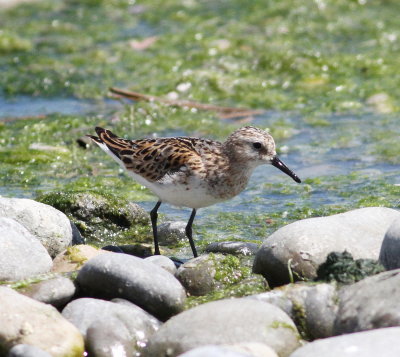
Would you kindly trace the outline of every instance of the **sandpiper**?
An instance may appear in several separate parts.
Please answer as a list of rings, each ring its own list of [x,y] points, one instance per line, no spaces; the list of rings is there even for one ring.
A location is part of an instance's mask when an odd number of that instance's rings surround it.
[[[197,210],[234,197],[244,190],[254,169],[258,166],[264,164],[271,164],[290,176],[294,181],[301,183],[300,178],[277,157],[274,140],[270,134],[256,127],[247,126],[234,131],[223,143],[211,140],[189,137],[176,137],[149,139],[129,140],[118,137],[109,130],[96,127],[97,136],[88,135],[97,145],[119,163],[136,181],[150,189],[159,199],[155,206],[150,213],[156,255],[160,255],[157,233],[157,212],[162,202],[176,206],[193,208],[186,228],[186,232],[194,257],[198,256],[192,236],[192,226]]]

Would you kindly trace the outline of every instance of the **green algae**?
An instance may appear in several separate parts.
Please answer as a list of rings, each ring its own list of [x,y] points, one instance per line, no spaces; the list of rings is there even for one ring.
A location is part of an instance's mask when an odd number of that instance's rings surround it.
[[[288,329],[298,334],[296,327],[288,323],[286,323],[282,321],[275,321],[270,324],[272,325],[269,325],[269,328],[277,329],[279,328],[283,328]]]
[[[222,256],[210,253],[208,258],[214,261],[215,275],[214,274],[215,288],[209,293],[202,296],[189,296],[185,304],[186,309],[196,306],[200,304],[216,300],[233,297],[240,297],[265,292],[267,288],[267,284],[264,278],[259,275],[253,274],[251,266],[252,266],[251,259],[244,257],[239,258],[231,255]]]
[[[344,251],[343,253],[333,252],[328,255],[325,262],[318,267],[316,281],[326,281],[328,282],[335,281],[342,284],[352,284],[363,279],[368,276],[374,275],[385,271],[385,269],[378,261],[371,259],[354,259],[350,253]]]
[[[399,208],[400,187],[396,185],[400,130],[398,125],[399,89],[397,77],[399,47],[397,43],[399,24],[392,16],[400,9],[395,1],[360,2],[343,0],[318,2],[271,1],[202,3],[166,1],[161,8],[154,0],[133,3],[124,0],[68,2],[43,0],[0,12],[0,47],[1,86],[3,95],[68,96],[105,99],[108,86],[120,86],[147,93],[218,104],[267,109],[265,116],[256,119],[256,125],[269,129],[277,141],[279,154],[287,155],[297,167],[307,167],[331,161],[346,168],[342,171],[305,179],[302,185],[266,177],[249,187],[240,200],[226,203],[221,213],[211,208],[196,219],[195,228],[201,246],[216,240],[242,240],[259,242],[280,227],[298,219],[334,214],[355,208],[374,205]],[[184,108],[174,108],[153,102],[126,106],[116,113],[93,115],[50,115],[45,117],[16,119],[0,125],[1,195],[31,197],[52,191],[99,192],[143,203],[156,199],[148,191],[120,172],[116,163],[94,146],[82,148],[75,144],[77,139],[93,131],[95,125],[109,127],[119,135],[129,138],[157,135],[179,135],[206,136],[221,140],[242,122],[218,120],[215,114]],[[144,40],[154,35],[157,41],[142,50],[136,50],[131,42]],[[37,143],[62,149],[66,151],[33,149]],[[384,165],[386,171],[374,173],[362,171],[375,166]],[[299,143],[295,137],[309,134],[309,139]],[[371,166],[364,165],[364,159],[370,160]]]
[[[326,112],[361,109],[372,95],[389,92],[392,99],[392,110],[398,111],[400,97],[397,82],[397,60],[400,49],[396,42],[399,26],[392,15],[400,10],[396,1],[361,2],[328,0],[321,3],[301,1],[255,1],[248,4],[238,0],[217,2],[179,3],[174,0],[164,2],[161,8],[156,0],[132,2],[123,0],[109,2],[92,0],[80,2],[42,1],[38,3],[27,4],[3,11],[0,15],[5,40],[2,47],[5,54],[0,61],[0,66],[7,67],[6,75],[0,79],[0,85],[7,94],[22,93],[37,95],[71,95],[79,97],[103,97],[108,86],[118,84],[155,95],[176,92],[183,97],[201,101],[285,110],[300,109],[311,113],[315,109]],[[140,41],[155,35],[157,39],[153,44],[138,50],[132,45],[133,41]],[[182,92],[177,89],[180,83],[190,83],[190,88]]]
[[[87,257],[82,254],[80,250],[79,246],[70,246],[72,247],[67,247],[65,255],[69,261],[73,262],[73,263],[77,264],[77,268],[81,267],[87,260]]]
[[[57,274],[49,273],[45,274],[42,274],[28,278],[19,280],[17,281],[0,281],[0,285],[4,285],[9,287],[15,290],[22,290],[34,284],[51,279],[57,276]]]

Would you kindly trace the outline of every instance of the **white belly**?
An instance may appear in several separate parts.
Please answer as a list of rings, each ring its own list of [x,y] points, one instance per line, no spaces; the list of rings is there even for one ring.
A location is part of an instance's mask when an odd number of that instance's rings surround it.
[[[222,198],[211,194],[204,182],[195,178],[191,179],[187,185],[178,184],[172,180],[166,180],[161,183],[157,183],[149,182],[141,177],[141,176],[131,172],[128,174],[134,179],[148,188],[163,202],[171,204],[175,206],[182,207],[196,208],[196,209],[209,206],[225,200],[227,198]]]

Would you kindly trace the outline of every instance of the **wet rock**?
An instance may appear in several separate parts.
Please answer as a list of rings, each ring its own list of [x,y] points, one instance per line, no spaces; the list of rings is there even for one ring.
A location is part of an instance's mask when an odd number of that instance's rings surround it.
[[[334,252],[328,254],[326,261],[320,265],[317,271],[317,276],[316,280],[321,281],[336,281],[339,283],[348,284],[356,282],[361,280],[368,276],[374,275],[379,273],[385,271],[384,267],[375,260],[371,259],[360,259],[354,260],[351,254],[346,251],[342,253]]]
[[[388,229],[386,233],[382,244],[380,253],[379,260],[382,264],[387,270],[400,268],[400,218],[397,218],[391,225]]]
[[[86,261],[98,255],[102,254],[106,254],[109,252],[102,250],[98,249],[88,245],[75,245],[77,246],[68,247],[66,250],[62,252],[54,259],[53,264],[52,272],[59,273],[70,272],[75,271],[80,269]]]
[[[152,256],[153,252],[153,245],[151,244],[143,243],[139,243],[137,244],[133,244],[121,245],[117,246],[122,250],[123,253],[136,256],[142,258]]]
[[[171,274],[156,265],[136,257],[124,254],[113,253],[109,253],[97,256],[84,264],[77,277],[77,281],[83,292],[91,296],[109,299],[118,297],[126,299],[136,304],[160,319],[166,319],[182,311],[186,298],[186,294],[184,289],[177,279]]]
[[[80,232],[76,226],[73,222],[70,222],[72,231],[73,238],[72,236],[72,241],[71,245],[78,245],[85,244],[85,240],[82,236]]]
[[[0,280],[10,280],[10,281],[23,279],[47,272],[51,269],[52,261],[47,251],[36,237],[31,234],[24,226],[10,218],[0,217]]]
[[[25,288],[19,290],[20,293],[38,301],[51,305],[57,308],[61,308],[65,306],[73,297],[75,295],[76,289],[74,284],[68,277],[59,276],[58,277],[32,284]]]
[[[71,244],[73,238],[71,224],[69,220],[63,213],[52,207],[42,203],[27,199],[8,198],[0,197],[0,216],[5,217],[12,218],[22,225],[33,235],[39,239],[42,244],[47,250],[51,257],[53,258]]]
[[[147,348],[143,351],[143,355],[155,357],[168,355],[175,356],[200,346],[215,344],[234,344],[251,341],[268,344],[278,355],[284,357],[289,355],[294,350],[299,347],[299,336],[296,328],[289,316],[280,309],[268,303],[246,299],[226,299],[200,305],[171,318],[150,338]]]
[[[69,356],[73,352],[77,355],[82,355],[84,351],[83,339],[80,333],[71,323],[64,319],[60,313],[53,307],[34,300],[16,292],[10,288],[0,287],[0,350],[6,351],[10,349],[15,345],[22,344],[32,345],[45,351],[54,357]]]
[[[149,257],[145,258],[145,261],[150,262],[164,269],[175,276],[177,269],[174,262],[169,258],[165,256],[161,255],[154,255]]]
[[[178,243],[187,241],[187,237],[185,231],[186,226],[188,222],[178,221],[172,221],[170,222],[164,222],[158,226],[158,237],[160,245],[173,245]]]
[[[256,255],[253,268],[254,272],[263,275],[272,286],[282,285],[290,282],[290,272],[295,279],[299,277],[310,279],[316,278],[318,266],[324,262],[328,254],[335,251],[347,251],[352,254],[355,259],[363,258],[368,259],[378,259],[380,249],[385,233],[394,220],[400,216],[400,212],[396,210],[382,207],[369,207],[327,217],[312,218],[298,221],[281,228],[266,239]]]
[[[124,253],[120,247],[112,245],[108,245],[103,247],[100,249],[116,253]]]
[[[300,348],[290,355],[290,357],[355,357],[353,356],[372,357],[382,356],[387,357],[396,357],[400,355],[400,345],[398,342],[400,338],[400,327],[393,327],[391,328],[386,328],[334,337],[314,341]]]
[[[213,291],[222,289],[239,284],[247,284],[250,289],[251,286],[257,289],[260,285],[264,286],[264,281],[251,273],[251,269],[247,264],[248,262],[231,255],[226,256],[221,254],[214,254],[210,254],[201,256],[190,260],[179,267],[176,274],[177,279],[181,282],[190,295],[197,296],[205,295]]]
[[[133,346],[132,339],[127,327],[119,320],[115,318],[101,318],[90,326],[87,331],[86,344],[88,353],[90,356],[101,357],[111,357],[134,356],[135,352]]]
[[[237,255],[255,255],[259,248],[259,245],[255,243],[233,241],[229,242],[215,242],[210,244],[206,247],[205,251],[209,253],[219,253]]]
[[[338,309],[338,296],[336,284],[321,284],[295,283],[267,292],[247,297],[270,303],[282,309],[292,318],[302,335],[308,339],[314,339],[328,337],[332,336]]]
[[[400,269],[380,273],[353,284],[342,288],[339,293],[339,309],[335,323],[335,334],[340,334],[349,333],[385,327],[400,326],[400,312],[399,308],[400,294]]]
[[[50,357],[52,356],[48,353],[37,347],[31,345],[23,344],[18,344],[11,348],[8,353],[7,357]]]
[[[108,239],[112,236],[114,241],[130,239],[140,241],[151,241],[148,214],[138,205],[110,195],[103,195],[99,193],[65,192],[53,192],[48,194],[40,196],[39,200],[52,206],[65,213],[77,227],[85,239],[97,241],[104,241]]]
[[[65,318],[76,326],[85,338],[87,346],[89,344],[92,351],[105,356],[112,346],[120,345],[122,350],[125,351],[127,356],[132,355],[131,351],[134,346],[138,349],[145,345],[150,337],[159,327],[161,323],[155,318],[139,307],[123,299],[116,299],[110,302],[102,300],[87,298],[82,298],[73,301],[66,306],[62,313]]]

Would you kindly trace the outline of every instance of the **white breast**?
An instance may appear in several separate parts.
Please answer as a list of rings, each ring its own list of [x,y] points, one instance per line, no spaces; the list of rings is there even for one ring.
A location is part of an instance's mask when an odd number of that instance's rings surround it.
[[[192,176],[187,184],[180,184],[173,180],[173,177],[163,180],[162,183],[150,182],[144,179],[139,175],[129,171],[129,175],[152,191],[155,195],[159,197],[161,201],[167,203],[180,207],[199,208],[206,207],[225,200],[225,199],[211,195],[204,181]]]

